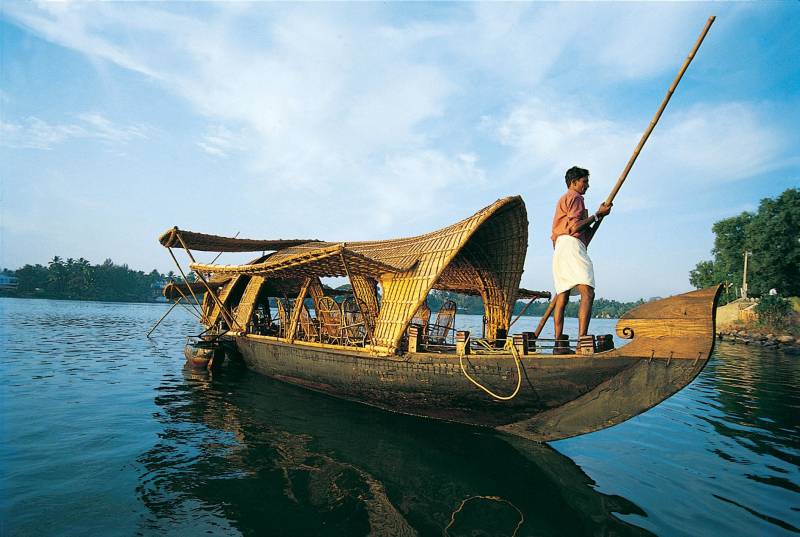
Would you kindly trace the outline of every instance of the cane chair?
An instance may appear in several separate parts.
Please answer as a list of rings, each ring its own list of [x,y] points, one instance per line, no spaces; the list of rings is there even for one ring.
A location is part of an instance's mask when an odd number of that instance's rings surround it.
[[[313,318],[304,303],[301,307],[299,322],[300,326],[301,338],[306,341],[320,341],[320,332],[317,324],[317,320]]]
[[[431,312],[426,299],[417,310],[412,319],[411,323],[420,326],[421,330],[420,338],[422,342],[427,342],[428,328],[430,322]]]
[[[364,303],[351,296],[346,298],[341,304],[342,318],[342,322],[341,331],[343,344],[351,346],[364,346],[367,333],[365,323],[365,319],[361,308],[367,308]]]
[[[317,317],[319,322],[320,334],[322,341],[330,343],[341,343],[341,337],[342,316],[340,306],[331,297],[327,297],[320,298],[317,304]]]
[[[454,323],[457,308],[455,302],[451,300],[447,300],[443,304],[437,314],[436,320],[434,324],[429,325],[428,330],[428,343],[435,345],[442,345],[453,342],[454,338]]]
[[[278,332],[278,337],[287,337],[288,330],[290,322],[290,306],[287,299],[276,299],[277,305],[279,325]]]

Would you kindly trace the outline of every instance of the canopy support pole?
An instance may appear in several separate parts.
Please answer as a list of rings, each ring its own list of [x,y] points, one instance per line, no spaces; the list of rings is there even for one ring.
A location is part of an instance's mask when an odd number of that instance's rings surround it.
[[[149,338],[152,333],[169,314],[177,306],[181,299],[178,299],[178,300],[174,302],[164,315],[159,319],[146,335]]]
[[[370,324],[361,307],[361,301],[356,293],[356,287],[350,273],[348,265],[342,252],[340,250],[340,257],[347,277],[353,291],[353,295],[355,299],[356,305],[363,320],[367,336],[371,344],[375,344]]]
[[[180,272],[183,278],[184,282],[187,286],[198,307],[202,308],[202,307],[193,290],[187,277],[172,251],[172,248],[167,248],[172,258]]]
[[[196,273],[212,298],[215,300],[216,304],[220,307],[220,311],[225,318],[231,330],[235,327],[242,331],[243,329],[236,321],[216,294],[211,288],[200,270],[196,272]],[[196,263],[196,261],[180,235],[180,233],[176,233],[176,236],[192,262],[192,263]],[[191,285],[190,287],[189,286],[191,292]]]
[[[188,304],[192,306],[192,310],[186,309],[196,317],[200,319],[202,324],[204,318],[204,314],[202,311],[202,305],[200,311],[198,311],[194,304],[192,304],[186,294],[181,291],[179,287],[175,287],[175,289],[181,296],[186,302]]]
[[[527,310],[532,304],[532,303],[540,297],[532,297],[528,302],[523,308],[520,312],[512,321],[509,325],[509,333],[512,325],[513,326]]]
[[[304,281],[294,305],[291,314],[288,333],[287,332],[286,339],[291,344],[294,340],[300,315],[304,306],[303,303],[312,280],[309,276]]]

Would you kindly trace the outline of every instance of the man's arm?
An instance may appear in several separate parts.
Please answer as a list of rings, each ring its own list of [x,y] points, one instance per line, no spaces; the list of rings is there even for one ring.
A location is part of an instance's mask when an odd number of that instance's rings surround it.
[[[569,227],[569,234],[580,232],[589,227],[590,231],[589,239],[591,239],[602,218],[610,213],[611,205],[606,205],[603,202],[596,213],[584,219],[578,221]]]

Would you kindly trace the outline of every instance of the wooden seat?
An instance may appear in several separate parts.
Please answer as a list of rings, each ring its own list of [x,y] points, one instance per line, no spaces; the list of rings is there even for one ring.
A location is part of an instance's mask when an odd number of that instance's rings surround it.
[[[443,345],[454,340],[454,324],[457,307],[454,301],[448,300],[443,303],[437,315],[435,323],[428,326],[427,340],[429,344],[438,345]]]

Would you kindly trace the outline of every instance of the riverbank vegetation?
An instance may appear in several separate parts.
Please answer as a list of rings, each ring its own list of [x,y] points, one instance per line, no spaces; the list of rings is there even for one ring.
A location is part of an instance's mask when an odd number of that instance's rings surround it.
[[[779,295],[786,297],[800,295],[800,189],[790,188],[774,199],[762,199],[756,213],[747,212],[716,222],[712,228],[715,235],[714,246],[712,250],[713,259],[699,262],[690,273],[690,281],[697,289],[717,284],[724,284],[722,305],[738,298],[743,279],[745,252],[752,252],[748,260],[747,281],[750,296],[766,296],[771,289],[776,289]]]
[[[32,265],[28,264],[15,271],[4,270],[3,273],[17,278],[17,288],[4,292],[5,295],[23,298],[43,298],[77,300],[91,300],[115,302],[152,302],[161,295],[161,290],[165,282],[172,277],[172,273],[165,275],[153,270],[148,273],[131,269],[126,265],[115,264],[111,259],[106,259],[103,263],[94,265],[84,258],[66,259],[56,256],[45,266],[40,264]]]

